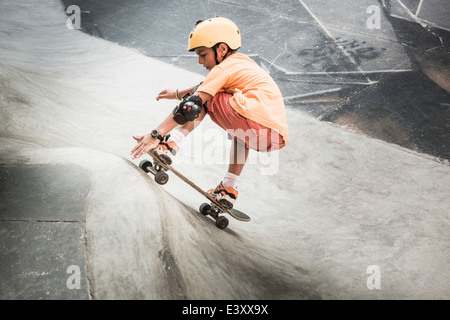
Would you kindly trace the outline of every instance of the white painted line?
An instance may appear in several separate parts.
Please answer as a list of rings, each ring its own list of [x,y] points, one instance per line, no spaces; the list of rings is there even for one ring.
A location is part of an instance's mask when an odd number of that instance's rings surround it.
[[[419,14],[422,6],[423,0],[420,0],[418,7],[416,11],[415,15],[417,18]]]

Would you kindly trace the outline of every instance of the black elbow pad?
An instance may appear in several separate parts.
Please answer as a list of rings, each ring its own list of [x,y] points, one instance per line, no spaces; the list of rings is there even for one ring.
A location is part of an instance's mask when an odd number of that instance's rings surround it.
[[[183,100],[179,104],[173,111],[173,118],[178,124],[182,125],[190,121],[194,121],[198,119],[201,113],[203,106],[202,99],[196,95],[188,96],[183,97]]]

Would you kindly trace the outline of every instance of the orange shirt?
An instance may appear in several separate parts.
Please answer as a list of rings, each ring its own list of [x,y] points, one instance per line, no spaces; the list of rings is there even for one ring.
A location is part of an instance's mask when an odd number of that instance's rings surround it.
[[[244,117],[252,120],[258,123],[274,130],[280,134],[286,143],[288,142],[288,130],[284,102],[280,90],[270,75],[255,63],[252,59],[245,55],[240,53],[234,53],[228,57],[218,65],[214,66],[208,74],[203,82],[197,90],[208,93],[213,96],[219,92],[226,92],[234,95],[230,100],[231,107]]]

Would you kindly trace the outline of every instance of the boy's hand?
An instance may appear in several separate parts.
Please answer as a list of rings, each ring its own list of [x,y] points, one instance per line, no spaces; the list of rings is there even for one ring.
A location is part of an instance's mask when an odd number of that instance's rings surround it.
[[[136,147],[134,147],[130,154],[132,155],[132,159],[135,159],[140,157],[146,153],[154,149],[159,145],[160,142],[161,141],[155,138],[152,138],[150,134],[146,134],[148,135],[140,136],[133,136],[133,137],[138,143]]]
[[[157,101],[159,101],[159,99],[176,99],[175,91],[173,90],[167,89],[162,91],[161,91],[156,98]]]

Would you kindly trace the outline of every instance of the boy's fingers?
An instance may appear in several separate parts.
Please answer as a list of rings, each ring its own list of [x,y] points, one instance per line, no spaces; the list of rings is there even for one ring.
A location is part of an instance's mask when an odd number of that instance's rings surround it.
[[[156,100],[159,101],[161,99],[174,99],[175,97],[175,92],[173,90],[167,89],[162,91],[157,95]]]
[[[144,154],[144,151],[143,153],[142,148],[141,148],[135,152],[133,156],[133,160],[134,159],[138,158]]]
[[[133,148],[130,154],[135,154],[140,147],[141,145],[141,143],[138,144],[138,145]]]
[[[145,147],[141,148],[141,149],[139,153],[137,153],[136,158],[138,158],[147,153],[148,153],[149,149],[147,152],[148,147]]]
[[[137,145],[133,148],[130,154],[135,155],[136,155],[137,151],[141,148],[143,144],[142,139],[143,141],[144,136],[133,136],[133,138],[137,141]]]
[[[133,149],[130,154],[131,154],[133,159],[135,159],[140,157],[151,150],[155,148],[155,147],[153,144],[149,143],[145,143],[142,141],[140,141]],[[138,137],[133,137],[137,140],[139,140],[135,138],[140,138]]]
[[[167,90],[164,90],[162,91],[157,95],[156,100],[159,101],[159,99],[164,98],[166,95],[167,97]]]

